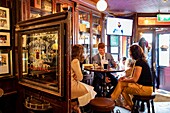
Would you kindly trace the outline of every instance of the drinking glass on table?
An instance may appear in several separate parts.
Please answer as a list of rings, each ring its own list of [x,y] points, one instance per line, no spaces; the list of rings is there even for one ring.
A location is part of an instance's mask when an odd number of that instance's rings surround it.
[[[108,69],[108,60],[104,60],[103,63],[103,65],[104,69]]]
[[[93,61],[93,68],[96,69],[97,65],[97,61]]]

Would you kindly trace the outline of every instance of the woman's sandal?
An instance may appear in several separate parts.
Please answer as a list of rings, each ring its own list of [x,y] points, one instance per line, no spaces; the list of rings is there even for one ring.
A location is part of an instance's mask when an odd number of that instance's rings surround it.
[[[131,111],[132,110],[130,106],[126,105],[121,107],[123,107],[123,108],[128,110]]]
[[[119,107],[121,107],[127,110],[131,111],[132,110],[130,106],[126,105],[121,105],[115,101],[115,105]]]
[[[75,113],[81,113],[81,110],[79,106],[74,106],[73,109]]]
[[[74,101],[75,102],[71,102],[71,108],[74,113],[81,113],[80,107],[78,106],[78,102]]]

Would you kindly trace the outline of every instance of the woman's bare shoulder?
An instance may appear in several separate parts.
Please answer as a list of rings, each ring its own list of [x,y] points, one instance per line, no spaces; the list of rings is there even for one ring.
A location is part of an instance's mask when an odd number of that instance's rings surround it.
[[[73,58],[72,63],[74,63],[74,64],[79,62],[79,60],[78,59],[74,59]]]

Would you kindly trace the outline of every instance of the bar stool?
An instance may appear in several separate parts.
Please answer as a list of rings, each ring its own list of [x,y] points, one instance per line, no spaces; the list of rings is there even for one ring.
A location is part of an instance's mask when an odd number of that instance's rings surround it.
[[[89,104],[90,104],[91,109],[93,112],[94,113],[111,113],[113,110],[115,106],[115,102],[110,98],[101,97],[97,97],[97,98],[91,100]]]
[[[151,103],[152,109],[152,113],[155,113],[154,106],[153,98],[154,99],[156,95],[155,93],[151,93],[153,94],[149,96],[144,96],[134,95],[133,99],[132,99],[134,103],[132,110],[132,113],[135,113],[135,107],[137,107],[138,109],[140,101],[141,103],[140,111],[144,111],[144,102],[148,103],[147,104],[148,113],[150,113],[150,101]]]

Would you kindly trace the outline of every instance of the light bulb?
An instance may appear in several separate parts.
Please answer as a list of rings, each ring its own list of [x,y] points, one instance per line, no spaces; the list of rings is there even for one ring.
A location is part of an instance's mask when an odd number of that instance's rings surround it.
[[[105,11],[107,7],[107,2],[104,0],[99,0],[96,5],[97,9],[100,11]]]

